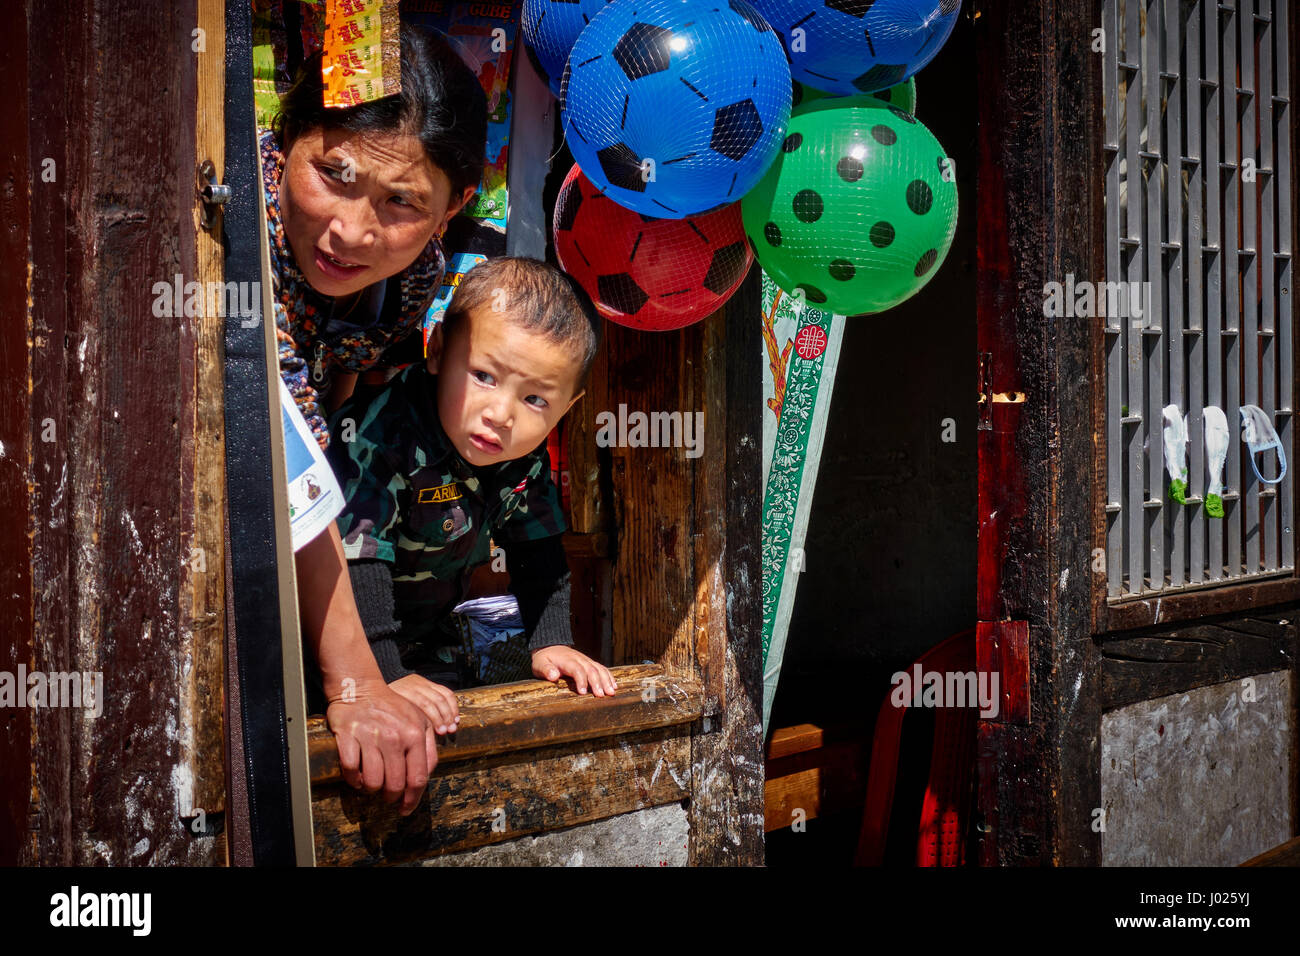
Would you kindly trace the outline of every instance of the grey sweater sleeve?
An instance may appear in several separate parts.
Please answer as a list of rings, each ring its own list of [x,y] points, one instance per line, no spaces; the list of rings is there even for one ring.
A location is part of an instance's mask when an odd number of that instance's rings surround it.
[[[395,639],[400,632],[400,624],[396,621],[391,570],[387,563],[377,560],[349,562],[348,567],[354,596],[364,630],[384,680],[389,683],[414,672],[405,668],[402,664]]]
[[[510,590],[518,602],[530,651],[553,645],[572,645],[570,614],[570,573],[560,536],[556,535],[533,541],[512,542],[504,546],[507,566],[510,577]]]

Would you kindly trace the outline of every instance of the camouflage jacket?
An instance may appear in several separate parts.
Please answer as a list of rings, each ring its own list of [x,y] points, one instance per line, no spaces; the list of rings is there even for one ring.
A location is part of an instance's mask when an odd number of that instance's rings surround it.
[[[326,452],[340,483],[346,504],[337,522],[349,562],[375,558],[391,567],[394,607],[403,640],[429,640],[436,632],[438,621],[465,596],[472,568],[491,559],[491,540],[504,549],[512,586],[530,635],[548,601],[562,589],[567,599],[568,577],[558,537],[566,528],[544,443],[525,457],[484,468],[471,467],[452,447],[439,421],[436,405],[436,378],[421,363],[408,367],[383,387],[359,388],[330,418],[332,439]],[[520,581],[521,569],[530,577],[545,579],[539,594],[536,581]],[[549,550],[532,547],[548,538]],[[547,554],[544,567],[535,558]],[[570,643],[568,638],[547,643]]]

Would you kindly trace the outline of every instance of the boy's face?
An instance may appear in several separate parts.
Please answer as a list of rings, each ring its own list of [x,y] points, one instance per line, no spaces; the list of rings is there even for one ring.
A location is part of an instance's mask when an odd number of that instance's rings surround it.
[[[519,327],[508,315],[484,305],[467,312],[445,342],[440,324],[429,338],[427,366],[431,373],[437,373],[437,405],[441,424],[457,452],[474,467],[483,467],[523,457],[536,448],[583,393],[574,394],[578,365],[570,349],[542,335]]]

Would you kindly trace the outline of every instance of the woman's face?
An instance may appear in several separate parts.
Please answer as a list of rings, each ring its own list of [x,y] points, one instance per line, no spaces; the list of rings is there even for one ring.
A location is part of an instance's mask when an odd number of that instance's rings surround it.
[[[362,134],[316,128],[303,133],[289,145],[281,186],[281,214],[291,251],[311,287],[328,296],[347,295],[404,270],[419,256],[432,237],[441,231],[473,195],[473,187],[454,197],[448,176],[430,161],[416,136],[409,134]]]

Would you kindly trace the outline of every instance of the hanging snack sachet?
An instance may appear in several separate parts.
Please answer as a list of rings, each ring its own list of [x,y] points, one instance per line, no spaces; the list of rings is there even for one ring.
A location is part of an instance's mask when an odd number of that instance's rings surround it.
[[[325,0],[326,27],[324,39],[322,67],[325,107],[346,108],[400,93],[400,61],[399,16],[397,0]]]

